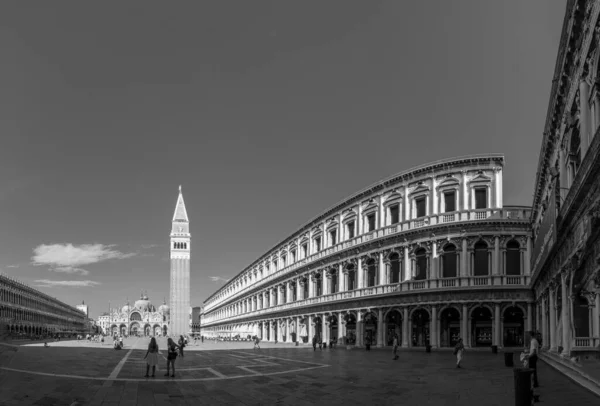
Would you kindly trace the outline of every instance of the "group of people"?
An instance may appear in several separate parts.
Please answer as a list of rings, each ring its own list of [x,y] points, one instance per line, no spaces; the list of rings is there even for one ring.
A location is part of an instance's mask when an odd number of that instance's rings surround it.
[[[167,377],[169,376],[173,378],[175,377],[175,361],[178,356],[184,357],[184,349],[187,344],[187,338],[180,336],[178,343],[176,344],[170,336],[167,340],[167,372],[163,375]],[[148,346],[147,352],[144,358],[147,362],[145,378],[155,377],[155,371],[158,364],[158,358],[159,348],[157,343],[155,337],[152,337]],[[152,367],[152,375],[149,375],[150,369]]]

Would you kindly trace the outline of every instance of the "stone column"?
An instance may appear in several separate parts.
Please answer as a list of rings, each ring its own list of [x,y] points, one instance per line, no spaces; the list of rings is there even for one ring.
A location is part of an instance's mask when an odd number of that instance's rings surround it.
[[[527,236],[526,243],[524,270],[524,275],[526,276],[530,276],[531,274],[531,261],[532,245],[532,241],[530,236]]]
[[[565,199],[568,192],[568,188],[571,186],[568,183],[567,169],[566,162],[566,153],[563,147],[559,149],[559,156],[560,172],[559,176],[560,182],[560,190],[561,202]]]
[[[300,279],[299,277],[296,281],[296,294],[297,300],[303,300],[303,289]]]
[[[378,266],[378,284],[380,285],[384,285],[386,284],[385,279],[386,274],[384,264],[384,256],[383,252],[379,252],[378,255],[379,259]]]
[[[562,331],[563,351],[561,355],[567,358],[570,354],[571,341],[570,332],[570,321],[569,302],[567,286],[568,271],[561,271],[561,307],[562,305],[561,312]]]
[[[363,325],[362,312],[358,310],[357,314],[356,323],[356,346],[358,347],[363,346]]]
[[[407,246],[405,246],[404,248],[403,246],[404,253],[403,262],[402,266],[404,267],[404,280],[400,282],[412,280],[411,279],[412,275],[411,276],[411,271],[409,254],[409,250]]]
[[[302,340],[299,334],[300,332],[300,322],[301,318],[302,317],[298,316],[296,318],[296,332],[295,330],[296,336],[296,341],[298,342],[302,342]]]
[[[407,327],[406,331],[407,343],[407,347],[410,348],[412,347],[412,320],[409,314],[409,316],[407,319]]]
[[[494,236],[494,248],[493,255],[492,274],[495,275],[499,275],[500,273],[500,268],[499,264],[500,258],[500,245],[499,236]]]
[[[384,335],[383,311],[380,307],[378,310],[377,337],[377,347],[383,347]]]
[[[438,328],[437,305],[432,305],[432,317],[430,331],[430,343],[429,343],[433,348],[437,348],[438,346],[438,336],[439,338]]]
[[[593,322],[594,320],[593,327],[593,336],[599,338],[600,338],[600,293],[596,292],[595,291],[594,300],[594,306],[592,312]]]
[[[500,304],[496,303],[494,305],[494,324],[493,341],[493,345],[498,345],[496,346],[501,347],[503,346],[502,339],[503,334],[502,334],[500,326],[500,320],[501,316],[500,311]]]
[[[328,282],[327,273],[328,273],[326,269],[325,269],[321,271],[322,290],[322,294],[325,295],[329,293],[328,288]]]
[[[344,345],[346,344],[343,339],[344,337],[344,331],[345,325],[343,320],[343,316],[342,312],[338,312],[337,317],[338,315],[338,344],[340,345]]]
[[[338,291],[341,292],[345,291],[347,286],[345,283],[345,276],[343,272],[343,268],[342,264],[338,264]]]
[[[312,344],[312,339],[314,335],[313,319],[312,315],[309,315],[307,318],[307,328],[308,342]]]
[[[468,308],[466,304],[462,304],[461,325],[461,331],[460,333],[463,340],[463,344],[466,346],[470,346],[469,345],[468,324],[469,317],[468,316]]]
[[[322,330],[323,328],[322,335],[322,342],[325,344],[329,345],[330,329],[330,325],[327,314],[323,314],[321,315],[322,321]]]
[[[357,280],[357,288],[360,289],[364,287],[364,271],[362,265],[362,259],[359,257],[357,260],[357,266],[356,270]]]
[[[428,278],[429,279],[437,279],[438,277],[438,262],[437,249],[437,245],[435,241],[433,241],[431,245],[431,249],[430,270],[430,274]]]
[[[310,299],[311,298],[315,296],[314,287],[314,283],[315,283],[313,275],[310,275],[309,274],[307,283],[309,284],[309,289],[308,294]]]
[[[467,240],[466,238],[462,238],[462,251],[460,261],[460,277],[464,277],[468,276],[467,263],[468,265],[469,258],[467,248]],[[463,342],[465,338],[463,336]],[[463,334],[461,331],[461,335]]]
[[[532,303],[527,303],[527,314],[526,327],[527,331],[533,331],[532,320],[533,316],[532,315]]]

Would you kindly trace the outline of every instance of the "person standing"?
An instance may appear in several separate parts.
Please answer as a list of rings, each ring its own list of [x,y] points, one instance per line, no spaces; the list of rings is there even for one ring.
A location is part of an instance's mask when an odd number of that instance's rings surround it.
[[[260,348],[259,344],[260,340],[258,336],[255,336],[254,339],[254,348],[252,349],[258,349],[256,348],[260,349]]]
[[[146,355],[144,358],[145,360],[147,357],[147,365],[145,377],[149,377],[149,368],[152,367],[152,373],[151,377],[155,377],[155,372],[156,366],[158,362],[158,346],[154,337],[152,337],[150,341]]]
[[[462,338],[459,338],[457,343],[454,349],[454,353],[456,356],[457,360],[456,364],[456,368],[461,368],[461,362],[463,357],[464,347],[463,341]]]
[[[533,375],[533,381],[534,387],[538,387],[539,385],[537,373],[537,364],[539,349],[539,343],[537,340],[533,331],[529,331],[530,339],[530,346],[528,358],[528,364],[530,368],[534,370]]]
[[[183,349],[185,346],[185,340],[183,336],[181,335],[178,343],[179,353],[180,356],[183,357],[184,357],[184,354]]]
[[[172,339],[173,338],[168,338],[167,347],[168,354],[167,355],[167,373],[163,376],[169,376],[170,372],[170,368],[172,365],[172,372],[171,377],[175,377],[175,361],[177,357],[178,353],[177,351],[179,348]]]
[[[312,339],[313,350],[316,351],[317,339],[316,335],[314,335]]]
[[[399,358],[397,354],[399,344],[398,341],[398,336],[395,332],[393,339],[393,360],[397,360]]]
[[[320,334],[319,333],[318,339],[317,343],[318,342],[319,349],[322,351],[322,338]]]

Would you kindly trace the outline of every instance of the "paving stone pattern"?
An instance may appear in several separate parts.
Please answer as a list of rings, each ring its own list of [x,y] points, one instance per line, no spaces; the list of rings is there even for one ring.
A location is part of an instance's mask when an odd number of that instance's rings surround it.
[[[102,345],[86,342],[51,343],[51,348],[26,345],[2,360],[0,367],[30,371],[36,374],[0,369],[0,405],[70,405],[77,400],[79,405],[112,405],[116,406],[155,405],[369,405],[472,405],[505,406],[514,404],[513,369],[504,366],[503,354],[471,351],[466,353],[463,369],[456,369],[454,356],[449,351],[435,351],[431,353],[402,351],[397,361],[392,360],[391,351],[337,348],[314,352],[311,348],[277,344],[261,343],[262,350],[252,350],[252,343],[207,343],[187,346],[184,359],[178,358],[176,378],[165,378],[164,340],[159,340],[161,354],[156,378],[146,379],[144,357],[148,339],[128,339],[124,350],[114,351],[109,344]],[[539,362],[541,405],[588,406],[600,404],[600,399],[543,363]],[[115,380],[107,379],[126,358]],[[43,374],[69,375],[64,377]]]

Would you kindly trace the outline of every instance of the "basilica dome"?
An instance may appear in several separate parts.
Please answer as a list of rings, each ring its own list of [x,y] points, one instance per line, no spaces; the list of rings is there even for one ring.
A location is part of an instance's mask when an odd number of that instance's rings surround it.
[[[153,307],[150,302],[147,295],[142,294],[139,300],[136,301],[134,305],[135,308],[142,311],[152,311]]]
[[[158,310],[160,313],[167,314],[170,312],[170,309],[168,305],[167,305],[165,301],[163,301],[163,304],[159,306]]]
[[[126,304],[121,310],[122,313],[129,313],[131,309],[130,305],[128,304]]]

